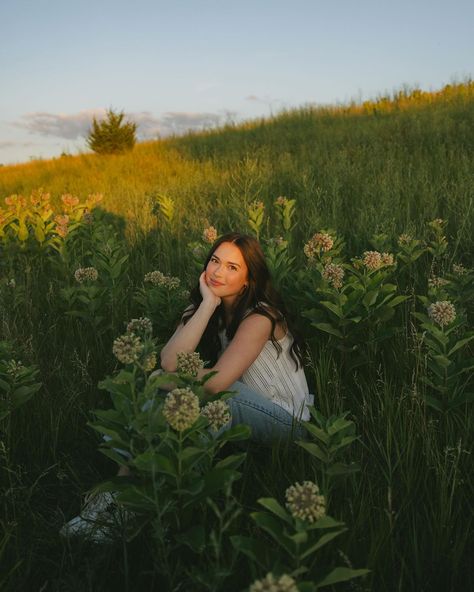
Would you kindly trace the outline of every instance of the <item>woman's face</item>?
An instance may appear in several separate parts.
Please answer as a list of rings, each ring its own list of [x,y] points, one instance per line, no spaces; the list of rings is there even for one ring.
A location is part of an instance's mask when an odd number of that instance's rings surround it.
[[[246,284],[248,284],[248,269],[244,259],[240,250],[234,243],[224,242],[215,250],[208,263],[206,269],[206,281],[209,288],[227,304],[232,304],[243,291]]]

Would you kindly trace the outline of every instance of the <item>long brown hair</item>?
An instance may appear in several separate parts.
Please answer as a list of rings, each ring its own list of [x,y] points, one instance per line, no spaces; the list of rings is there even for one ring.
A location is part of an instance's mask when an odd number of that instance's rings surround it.
[[[229,340],[233,338],[242,320],[250,313],[260,314],[268,318],[271,322],[271,333],[270,338],[279,355],[282,349],[275,337],[275,329],[278,323],[282,323],[293,336],[293,341],[290,352],[297,369],[303,364],[303,342],[292,321],[280,296],[273,286],[270,273],[260,244],[254,237],[237,232],[231,232],[220,237],[212,246],[206,258],[203,269],[205,271],[213,254],[220,245],[227,242],[235,244],[240,250],[248,269],[248,276],[247,287],[235,303],[230,324],[226,328],[226,335]],[[225,325],[224,308],[221,303],[216,309],[209,321],[199,344],[199,348],[205,360],[215,365],[221,347],[218,332]],[[190,296],[193,308],[185,312],[183,319],[184,324],[190,319],[202,301],[202,296],[198,285],[192,289]]]

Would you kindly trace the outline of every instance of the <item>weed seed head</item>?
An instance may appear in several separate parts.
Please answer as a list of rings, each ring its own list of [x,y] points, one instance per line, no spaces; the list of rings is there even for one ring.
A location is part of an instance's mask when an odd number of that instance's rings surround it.
[[[182,431],[191,427],[199,417],[200,410],[199,407],[199,399],[189,387],[184,388],[177,388],[170,392],[166,397],[163,409],[163,414],[166,420],[172,428],[178,431]]]
[[[301,484],[297,483],[286,490],[286,505],[293,517],[312,523],[316,521],[325,515],[325,509],[326,505],[324,496],[319,495],[319,487],[313,482],[309,481],[305,481]]]

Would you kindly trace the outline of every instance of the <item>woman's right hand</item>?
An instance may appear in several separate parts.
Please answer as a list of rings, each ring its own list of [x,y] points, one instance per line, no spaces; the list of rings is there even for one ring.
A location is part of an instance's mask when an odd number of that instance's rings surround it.
[[[212,305],[216,308],[221,304],[221,298],[215,295],[211,288],[207,283],[206,276],[206,271],[203,271],[199,278],[199,284],[200,290],[204,303]]]

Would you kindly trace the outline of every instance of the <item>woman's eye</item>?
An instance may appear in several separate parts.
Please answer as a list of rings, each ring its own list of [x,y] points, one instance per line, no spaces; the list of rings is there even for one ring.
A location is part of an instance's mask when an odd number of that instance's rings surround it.
[[[228,267],[232,270],[237,270],[236,266],[231,265],[231,266]]]

